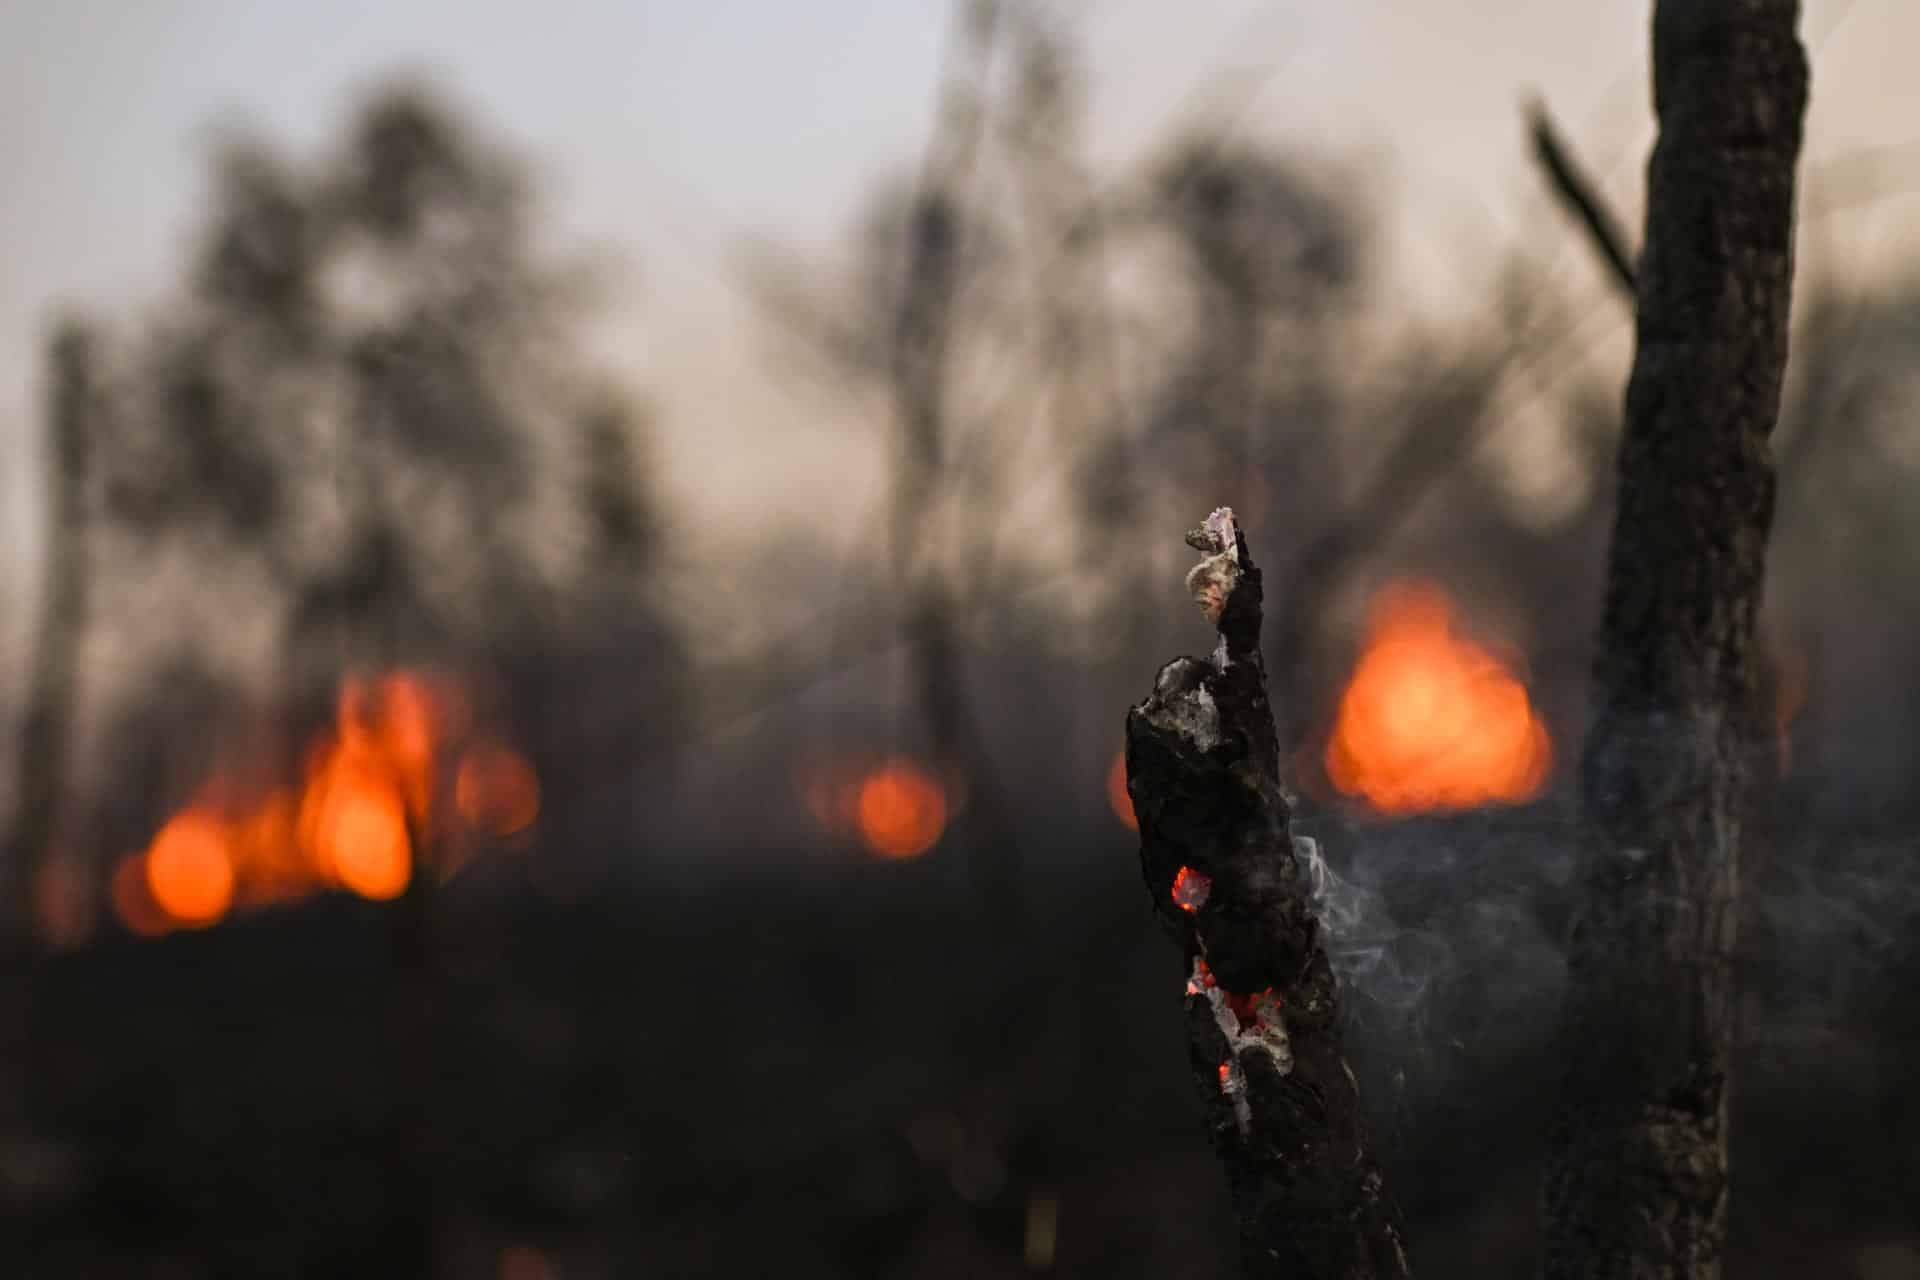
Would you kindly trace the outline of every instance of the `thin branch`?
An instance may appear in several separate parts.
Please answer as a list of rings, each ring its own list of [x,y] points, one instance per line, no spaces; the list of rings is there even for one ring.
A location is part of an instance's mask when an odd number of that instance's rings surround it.
[[[1535,98],[1526,107],[1528,131],[1534,154],[1556,198],[1578,222],[1631,308],[1637,296],[1635,256],[1628,247],[1625,232],[1555,126],[1543,100]]]

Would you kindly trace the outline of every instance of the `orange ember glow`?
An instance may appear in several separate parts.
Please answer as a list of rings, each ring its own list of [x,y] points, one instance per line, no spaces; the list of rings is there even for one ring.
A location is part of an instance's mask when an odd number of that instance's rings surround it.
[[[1138,823],[1128,788],[1125,755],[1124,751],[1117,753],[1107,774],[1106,783],[1108,803],[1115,816],[1129,829],[1137,830]]]
[[[868,774],[859,787],[856,812],[861,837],[872,851],[885,857],[899,859],[915,857],[932,848],[940,839],[947,821],[947,802],[941,786],[931,775],[910,761],[894,758]]]
[[[1209,899],[1211,888],[1211,879],[1206,874],[1188,866],[1181,866],[1171,886],[1171,897],[1176,904],[1189,913],[1197,911]]]
[[[1338,789],[1385,813],[1402,814],[1525,802],[1543,789],[1551,764],[1551,746],[1545,727],[1534,714],[1525,689],[1501,661],[1455,631],[1451,602],[1436,586],[1401,583],[1385,589],[1374,602],[1366,648],[1341,699],[1336,726],[1324,756],[1329,778]]]
[[[212,924],[225,914],[234,899],[235,874],[228,826],[215,814],[190,809],[173,817],[155,837],[145,859],[145,874],[152,901],[175,922],[194,926]]]
[[[1221,1062],[1218,1067],[1218,1077],[1220,1085],[1223,1090],[1229,1087],[1232,1067],[1231,1062]]]
[[[523,755],[498,742],[485,742],[470,748],[462,758],[455,780],[455,806],[460,816],[473,827],[496,836],[512,835],[529,827],[539,815],[540,791],[537,776]]]

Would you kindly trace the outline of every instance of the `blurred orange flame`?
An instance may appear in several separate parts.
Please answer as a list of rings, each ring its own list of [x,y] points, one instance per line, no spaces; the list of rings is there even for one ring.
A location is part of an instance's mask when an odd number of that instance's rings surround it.
[[[871,850],[887,858],[902,859],[918,856],[933,847],[943,834],[947,819],[947,801],[939,782],[911,761],[895,757],[869,773],[859,785],[856,814],[861,837]]]
[[[1128,788],[1125,754],[1123,749],[1114,758],[1106,777],[1106,789],[1109,806],[1117,818],[1131,830],[1137,830],[1138,823]]]
[[[326,877],[370,900],[386,900],[400,896],[406,889],[412,871],[412,855],[407,823],[407,808],[400,785],[373,760],[357,760],[345,751],[329,760],[309,787],[300,825],[316,857],[317,867]]]
[[[234,898],[235,872],[227,825],[215,814],[189,809],[173,816],[156,835],[146,855],[145,874],[152,901],[174,921],[189,926],[210,925],[226,913]]]
[[[540,789],[536,774],[524,756],[501,743],[490,741],[477,744],[464,754],[455,777],[455,807],[462,818],[474,827],[496,836],[509,836],[529,827],[539,815]]]
[[[1329,778],[1342,793],[1361,798],[1381,812],[1399,814],[1525,802],[1543,789],[1551,764],[1551,744],[1544,726],[1534,714],[1524,687],[1496,657],[1454,632],[1452,604],[1441,589],[1426,583],[1397,583],[1383,590],[1374,601],[1366,648],[1341,699],[1336,726],[1324,756]]]
[[[418,850],[438,847],[433,823],[444,784],[442,765],[467,729],[468,714],[459,690],[446,680],[422,672],[395,671],[374,678],[350,677],[341,686],[333,726],[308,744],[302,781],[236,802],[246,789],[218,775],[163,824],[146,851],[123,862],[114,875],[111,898],[116,914],[131,931],[144,935],[215,923],[237,904],[285,900],[328,888],[342,888],[373,900],[388,900],[403,895],[415,871]],[[500,837],[524,829],[539,811],[539,780],[525,757],[502,743],[487,741],[467,748],[453,782],[456,818],[483,834]],[[442,876],[452,868],[450,860],[435,868]]]

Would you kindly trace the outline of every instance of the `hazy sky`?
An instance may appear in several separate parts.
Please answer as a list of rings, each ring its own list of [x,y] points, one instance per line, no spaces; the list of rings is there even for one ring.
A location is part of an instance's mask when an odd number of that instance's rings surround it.
[[[242,118],[297,146],[331,134],[357,89],[391,70],[423,70],[539,163],[552,209],[567,236],[627,264],[601,343],[660,408],[666,487],[683,515],[693,502],[787,514],[829,510],[861,483],[862,431],[780,384],[736,285],[731,252],[747,232],[817,249],[831,244],[875,181],[911,162],[926,127],[949,5],[942,0],[711,0],[509,3],[498,0],[252,0],[0,0],[0,168],[8,175],[0,222],[0,440],[9,556],[0,557],[0,586],[14,600],[36,540],[26,444],[35,429],[39,338],[58,303],[129,318],[157,294],[178,264],[200,198],[209,125]],[[1506,244],[1556,235],[1520,143],[1518,105],[1529,88],[1542,90],[1633,223],[1650,124],[1646,104],[1646,3],[1624,0],[1059,0],[1084,42],[1096,155],[1114,165],[1165,139],[1170,127],[1259,83],[1239,128],[1330,153],[1366,156],[1392,206],[1390,267],[1421,307],[1468,292]],[[1910,68],[1920,41],[1920,7],[1909,0],[1809,0],[1804,28],[1816,60],[1809,166],[1920,140],[1920,79]],[[1886,198],[1819,226],[1833,251],[1885,272],[1915,211],[1911,199]]]

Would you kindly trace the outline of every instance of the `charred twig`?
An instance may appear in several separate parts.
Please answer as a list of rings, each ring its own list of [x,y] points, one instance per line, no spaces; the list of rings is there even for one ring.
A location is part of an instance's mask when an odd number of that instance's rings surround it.
[[[1555,196],[1578,221],[1607,268],[1609,277],[1621,290],[1630,308],[1638,295],[1635,259],[1628,247],[1625,233],[1600,193],[1564,143],[1543,101],[1534,99],[1526,107],[1528,131],[1533,150]]]
[[[1130,710],[1127,721],[1127,782],[1139,824],[1144,875],[1160,918],[1181,944],[1189,969],[1186,1009],[1191,1064],[1231,1186],[1247,1275],[1354,1280],[1409,1276],[1398,1212],[1368,1147],[1356,1081],[1341,1051],[1336,986],[1311,896],[1318,851],[1290,834],[1290,802],[1279,781],[1279,750],[1260,647],[1263,585],[1229,510],[1220,509],[1188,540],[1207,554],[1187,580],[1220,636],[1211,659],[1177,658],[1160,669],[1152,695]]]

